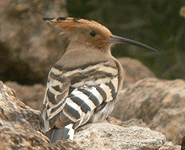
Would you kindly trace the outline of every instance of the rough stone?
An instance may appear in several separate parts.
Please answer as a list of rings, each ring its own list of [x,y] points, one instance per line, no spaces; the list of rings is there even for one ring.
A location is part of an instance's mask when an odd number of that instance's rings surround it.
[[[173,142],[173,143],[180,144],[182,138],[185,133],[185,124],[184,120],[185,112],[185,82],[182,80],[166,81],[168,80],[160,80],[153,78],[147,78],[142,80],[141,80],[136,83],[131,87],[125,90],[123,90],[119,100],[117,102],[113,111],[112,116],[122,120],[123,121],[128,120],[132,118],[142,119],[151,129],[158,131],[166,135],[167,139]]]
[[[181,146],[179,145],[175,145],[171,142],[166,142],[163,146],[158,149],[161,150],[180,150],[181,148]]]
[[[140,119],[131,119],[127,121],[124,121],[124,122],[120,120],[115,118],[116,117],[108,116],[104,122],[120,126],[124,127],[131,126],[137,126],[144,127],[148,127],[146,123],[145,123]]]
[[[65,49],[64,38],[58,34],[61,33],[56,28],[49,25],[42,19],[44,16],[48,17],[52,17],[67,16],[67,12],[65,8],[65,0],[58,0],[48,1],[50,0],[42,1],[36,0],[32,1],[26,0],[2,0],[0,3],[0,22],[1,26],[0,33],[0,59],[3,61],[0,61],[0,71],[1,73],[0,78],[5,81],[10,80],[15,80],[23,84],[32,84],[38,82],[45,82],[48,73],[51,67],[62,55]]]
[[[19,101],[14,91],[1,82],[0,83],[0,145],[0,149],[5,150],[20,150],[31,149],[36,150],[40,149],[45,150],[45,149],[56,150],[74,150],[97,149],[101,150],[108,149],[112,150],[137,149],[158,149],[163,150],[165,149],[180,150],[180,147],[174,145],[168,142],[163,134],[155,131],[150,130],[141,120],[134,119],[124,122],[124,123],[110,116],[107,122],[111,122],[115,124],[105,123],[90,124],[79,128],[74,137],[74,141],[65,141],[67,142],[58,141],[51,145],[49,140],[42,132],[43,125],[42,120],[40,116],[40,111],[34,110],[27,106],[22,102]]]
[[[31,149],[35,150],[42,149],[42,150],[47,149],[60,150],[75,149],[79,149],[78,145],[74,142],[58,143],[51,145],[49,139],[41,132],[43,127],[42,120],[40,116],[40,111],[34,110],[24,104],[23,102],[19,101],[15,94],[15,92],[0,81],[0,144],[0,149],[5,150],[20,150]]]
[[[43,143],[47,143],[50,141],[39,132],[41,124],[40,112],[32,109],[21,102],[17,99],[14,91],[9,88],[1,82],[0,83],[0,143],[4,143],[1,145],[1,149],[3,147],[8,147],[14,149],[18,149],[23,147],[27,147],[31,146],[40,148],[43,147],[39,144]]]
[[[150,78],[155,77],[153,73],[145,66],[139,61],[135,59],[124,57],[120,58],[118,58],[118,59],[122,66],[125,71],[125,75],[123,83],[123,88],[127,88],[131,86],[138,81],[145,78]]]
[[[166,141],[166,139],[164,135],[158,132],[153,131],[148,128],[144,127],[134,126],[130,126],[124,127],[111,124],[107,123],[99,123],[95,124],[90,124],[84,127],[84,129],[79,132],[75,133],[74,141],[78,143],[82,149],[98,149],[105,150],[109,149],[114,150],[123,150],[130,149],[134,150],[143,149],[158,149],[164,145]]]

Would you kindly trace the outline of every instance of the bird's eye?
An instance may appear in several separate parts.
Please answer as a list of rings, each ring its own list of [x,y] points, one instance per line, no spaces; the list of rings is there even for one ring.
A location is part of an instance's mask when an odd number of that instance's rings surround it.
[[[90,34],[93,38],[94,37],[96,36],[96,32],[95,31],[91,31]]]

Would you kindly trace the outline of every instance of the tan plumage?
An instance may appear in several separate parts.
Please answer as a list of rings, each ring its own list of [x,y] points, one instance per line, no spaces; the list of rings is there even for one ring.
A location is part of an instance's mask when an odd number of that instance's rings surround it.
[[[45,108],[43,112],[43,117],[47,134],[51,141],[52,142],[59,140],[73,139],[74,130],[80,126],[89,122],[96,122],[103,121],[113,109],[117,94],[120,90],[123,82],[124,72],[119,62],[111,54],[110,48],[113,44],[122,42],[129,43],[153,50],[155,50],[143,44],[127,39],[112,35],[112,33],[105,27],[94,21],[88,21],[88,20],[72,18],[68,17],[69,18],[59,18],[55,19],[51,18],[45,18],[48,22],[61,28],[63,32],[68,35],[70,41],[65,53],[62,57],[53,67],[49,73],[47,87],[44,99],[44,104]]]

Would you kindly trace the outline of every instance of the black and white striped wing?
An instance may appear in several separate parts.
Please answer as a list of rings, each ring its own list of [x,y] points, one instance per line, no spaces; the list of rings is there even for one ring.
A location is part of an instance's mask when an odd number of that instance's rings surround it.
[[[43,103],[45,106],[45,110],[44,108],[42,116],[44,120],[45,128],[46,132],[48,131],[56,125],[57,118],[59,117],[59,113],[62,112],[63,109],[66,103],[66,97],[69,95],[70,83],[66,77],[61,74],[63,73],[59,70],[53,67],[50,72],[48,77],[48,81]]]
[[[66,104],[62,111],[65,116],[66,116],[75,123],[73,128],[77,128],[79,126],[84,124],[91,119],[92,122],[95,122],[100,121],[106,118],[108,114],[112,111],[113,107],[105,110],[104,108],[107,104],[108,103],[116,98],[118,87],[118,71],[117,67],[109,64],[111,62],[107,61],[101,62],[103,61],[95,63],[92,65],[79,68],[76,68],[70,71],[62,72],[65,77],[70,79],[71,86],[70,87],[70,91],[68,96],[66,99]],[[95,117],[96,115],[97,113],[97,117]]]
[[[107,81],[109,82],[95,85],[86,85],[74,88],[74,89],[67,98],[66,101],[66,105],[63,110],[63,113],[74,122],[75,122],[74,128],[76,128],[81,125],[85,124],[86,122],[90,120],[92,122],[99,122],[104,120],[112,110],[113,108],[113,104],[112,106],[108,106],[109,108],[105,107],[116,98],[117,92],[118,80],[117,76]]]
[[[118,71],[116,66],[109,66],[107,62],[100,62],[92,66],[88,66],[80,68],[75,68],[71,70],[60,67],[62,66],[55,65],[50,72],[49,76],[49,80],[47,86],[47,91],[45,95],[45,109],[43,114],[45,122],[45,127],[47,132],[54,125],[58,127],[63,127],[70,123],[73,123],[73,127],[74,129],[90,120],[93,122],[104,120],[107,116],[112,110],[114,106],[109,106],[110,104],[115,98],[117,94],[118,86]]]

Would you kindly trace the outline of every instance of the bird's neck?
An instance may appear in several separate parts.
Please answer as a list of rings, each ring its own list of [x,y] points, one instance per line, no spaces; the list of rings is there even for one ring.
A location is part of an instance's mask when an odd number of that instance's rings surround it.
[[[67,51],[76,50],[81,50],[79,49],[83,50],[81,49],[86,50],[91,50],[100,51],[104,53],[110,54],[111,56],[111,53],[110,46],[98,48],[96,47],[94,47],[90,44],[86,44],[78,42],[74,41],[76,42],[70,42],[67,48]]]
[[[67,48],[67,51],[69,51],[77,49],[92,49],[92,48],[85,45],[79,42],[70,42]]]

